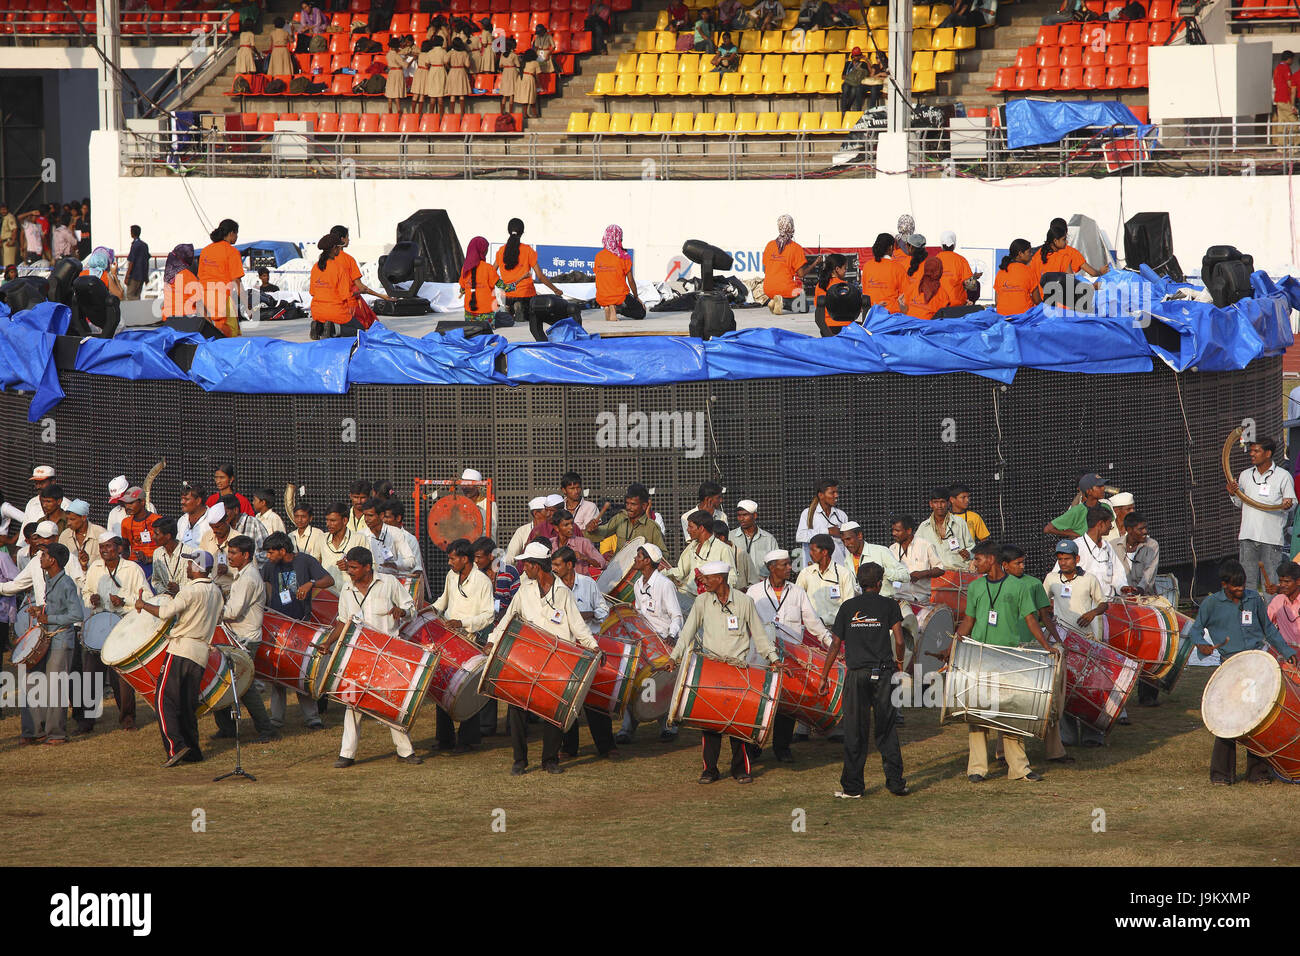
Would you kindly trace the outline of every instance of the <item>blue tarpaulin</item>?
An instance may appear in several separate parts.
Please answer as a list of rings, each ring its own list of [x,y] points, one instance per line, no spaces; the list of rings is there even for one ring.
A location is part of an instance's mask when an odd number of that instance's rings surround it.
[[[702,380],[708,377],[701,340],[687,337],[669,336],[628,337],[605,339],[587,334],[571,320],[563,320],[552,327],[552,334],[548,343],[512,344],[506,346],[507,376],[514,383],[533,382],[603,385],[652,385]]]
[[[29,408],[29,421],[37,421],[64,398],[53,357],[56,336],[66,333],[71,317],[69,307],[60,304],[45,302],[17,314],[0,318],[0,386],[35,392]]]
[[[1018,332],[1022,366],[1054,371],[1101,373],[1150,372],[1153,366],[1149,346],[1141,330],[1130,316],[1115,317],[1069,312],[1052,315],[1040,305],[1011,321]]]
[[[506,347],[506,341],[499,336],[477,336],[467,339],[459,329],[445,334],[431,333],[423,338],[404,336],[377,323],[358,335],[357,346],[348,368],[348,383],[416,384],[508,384],[508,380],[495,370],[496,360]]]
[[[1136,133],[1125,130],[1126,135],[1136,135],[1142,138],[1155,137],[1156,127],[1141,123],[1129,108],[1116,101],[1049,101],[1021,99],[1011,101],[1006,105],[1007,145],[1013,149],[1058,142],[1071,132],[1082,128],[1118,125],[1138,128]]]
[[[279,394],[344,394],[348,387],[348,361],[355,341],[348,338],[299,343],[263,338],[236,338],[207,341],[196,349],[189,377],[207,391],[218,391]]]
[[[189,379],[188,375],[168,357],[169,350],[179,343],[201,344],[204,336],[196,332],[187,333],[164,327],[154,330],[130,330],[120,333],[111,339],[90,338],[83,341],[79,348],[75,367],[77,371],[106,375],[131,380]]]
[[[299,246],[289,242],[272,240],[238,243],[235,248],[245,257],[250,248],[270,251],[275,257],[275,266],[278,267],[289,261],[303,257]]]

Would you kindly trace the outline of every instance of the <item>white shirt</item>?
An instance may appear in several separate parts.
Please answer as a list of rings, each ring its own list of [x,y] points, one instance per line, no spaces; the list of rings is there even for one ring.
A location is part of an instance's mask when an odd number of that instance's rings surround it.
[[[824,572],[815,563],[806,567],[800,572],[795,584],[806,593],[814,608],[823,623],[828,626],[832,625],[842,603],[855,595],[855,582],[844,564],[830,563]]]
[[[134,601],[142,590],[146,596],[151,596],[153,592],[139,564],[120,557],[116,568],[111,573],[102,560],[95,561],[90,566],[81,585],[82,600],[88,614],[106,610],[121,616],[134,609]],[[123,599],[123,607],[114,607],[110,599],[113,595]],[[91,598],[94,594],[100,598],[98,607],[92,606]]]
[[[594,580],[588,575],[575,572],[573,584],[570,588],[581,612],[592,613],[597,623],[603,622],[608,615],[609,608],[604,596],[598,589]]]
[[[720,561],[729,564],[728,579],[728,586],[736,587],[737,575],[734,560],[734,549],[715,537],[709,536],[702,545],[692,540],[684,550],[675,568],[667,572],[670,578],[678,582],[678,589],[683,593],[698,593],[694,572],[705,563]]]
[[[413,573],[418,567],[419,561],[407,542],[407,538],[414,538],[397,527],[383,526],[377,536],[366,528],[362,545],[371,551],[375,569],[381,569],[384,564],[392,563],[396,567],[385,569],[390,572],[404,575]]]
[[[269,509],[256,517],[256,518],[262,525],[268,535],[273,533],[285,531],[285,526],[283,520],[273,509]]]
[[[681,515],[680,519],[683,537],[686,540],[690,540],[688,532],[688,517],[701,509],[697,507],[689,510]],[[727,522],[727,515],[720,509],[715,509],[712,513],[713,520]]]
[[[348,551],[357,546],[366,547],[366,539],[345,530],[341,543],[336,546],[333,535],[328,532],[323,533],[318,541],[319,554],[314,555],[335,581],[329,590],[339,595],[347,580],[346,574],[338,568],[338,562],[344,559]]]
[[[837,507],[831,508],[828,512],[818,503],[813,508],[813,512],[810,524],[807,507],[802,508],[796,534],[796,542],[802,545],[805,565],[812,564],[808,543],[817,534],[828,533],[831,526],[838,527],[848,522],[847,514]],[[843,561],[846,552],[839,537],[833,537],[835,548],[831,562],[838,563]]]
[[[494,598],[492,581],[471,563],[465,580],[461,581],[455,571],[449,571],[445,578],[442,594],[433,604],[433,609],[445,618],[459,620],[466,631],[476,634],[492,622],[494,615]]]
[[[419,572],[424,572],[422,556],[418,540],[416,536],[404,528],[393,526],[389,526],[391,530],[397,532],[405,542],[408,550],[414,558],[415,562],[414,571]]]
[[[938,553],[929,542],[913,537],[905,550],[896,542],[890,545],[888,549],[893,557],[905,566],[909,572],[913,572],[942,567]],[[903,583],[898,589],[904,596],[913,595],[929,600],[931,579],[922,579]]]
[[[1128,585],[1127,572],[1122,561],[1111,545],[1103,539],[1100,546],[1094,545],[1090,537],[1085,534],[1074,539],[1079,549],[1079,568],[1097,579],[1104,597],[1108,600],[1120,594],[1120,589]],[[1055,565],[1052,572],[1059,572],[1059,565]]]
[[[224,610],[223,619],[227,630],[246,650],[260,642],[266,601],[266,588],[255,561],[251,561],[235,575]]]
[[[801,644],[804,628],[809,631],[828,648],[833,638],[827,628],[819,618],[807,593],[798,584],[787,582],[781,590],[779,596],[768,578],[751,586],[746,593],[753,600],[760,618],[765,625],[772,625],[770,633],[774,641],[777,636],[792,644]],[[783,625],[781,629],[776,628],[775,624]]]
[[[1080,615],[1094,609],[1106,600],[1101,587],[1095,576],[1077,570],[1070,581],[1065,581],[1058,569],[1046,575],[1043,581],[1044,589],[1053,603],[1053,614],[1070,626],[1079,627],[1078,620]],[[1096,640],[1103,640],[1102,615],[1097,615],[1088,627],[1079,629],[1088,631]]]
[[[559,579],[554,579],[550,588],[544,594],[535,580],[524,577],[507,609],[489,637],[487,645],[492,646],[504,634],[514,617],[518,616],[527,624],[563,640],[576,643],[593,650],[601,649],[591,634],[572,592]]]
[[[656,568],[648,580],[638,577],[634,582],[634,607],[661,638],[671,644],[675,641],[683,623],[676,586]]]
[[[884,572],[880,593],[882,597],[894,597],[895,585],[905,586],[910,583],[910,571],[887,547],[864,541],[861,554],[856,557],[847,551],[843,565],[853,582],[855,594],[861,594],[862,590],[857,582],[857,573],[862,564],[871,563],[879,564]]]
[[[158,603],[159,619],[164,621],[171,616],[176,618],[167,645],[169,654],[190,660],[203,667],[207,665],[210,644],[216,627],[220,620],[223,603],[221,593],[211,580],[203,578],[186,581],[175,596],[163,595]]]
[[[308,525],[305,531],[299,531],[296,526],[290,533],[290,537],[296,552],[307,554],[315,559],[323,565],[325,564],[321,554],[322,543],[325,533],[312,525]],[[331,566],[326,569],[332,572],[335,568]]]
[[[1284,544],[1283,535],[1289,510],[1264,511],[1245,504],[1235,494],[1229,497],[1235,507],[1240,508],[1242,512],[1239,535],[1239,540],[1249,540],[1280,546]],[[1242,492],[1264,504],[1276,504],[1286,499],[1295,500],[1293,477],[1275,464],[1262,475],[1253,467],[1247,469],[1240,474],[1237,482]]]
[[[38,494],[31,497],[24,508],[24,514],[22,523],[24,528],[29,524],[34,523],[38,523],[44,520],[44,512],[40,504],[40,496]],[[22,529],[19,529],[20,537]]]
[[[338,619],[349,623],[359,616],[362,625],[390,636],[397,636],[402,623],[414,614],[414,602],[408,590],[392,575],[376,571],[368,591],[364,595],[350,579],[343,587],[340,593],[338,605]],[[391,613],[394,608],[402,610],[400,617],[395,618]]]
[[[511,537],[506,550],[505,557],[507,562],[512,562],[521,555],[535,526],[530,520],[528,523],[518,528]]]
[[[201,517],[194,521],[188,513],[183,513],[177,520],[177,539],[190,550],[202,550],[202,541],[205,534],[210,530],[206,517]]]

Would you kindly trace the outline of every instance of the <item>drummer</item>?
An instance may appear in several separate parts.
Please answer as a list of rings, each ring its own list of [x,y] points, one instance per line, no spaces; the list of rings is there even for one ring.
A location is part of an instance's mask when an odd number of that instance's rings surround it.
[[[151,565],[157,545],[153,532],[153,526],[159,516],[148,511],[144,499],[144,493],[141,488],[133,486],[124,493],[122,500],[126,515],[122,521],[120,537],[127,543],[127,556],[138,563],[147,577],[151,572]]]
[[[929,543],[938,555],[941,565],[948,569],[967,569],[975,539],[965,521],[950,514],[948,488],[935,488],[930,494],[928,502],[931,513],[916,529],[916,537]]]
[[[152,592],[157,594],[166,593],[174,595],[186,578],[186,570],[189,559],[193,557],[195,549],[185,549],[177,536],[177,520],[164,517],[155,522],[154,531],[158,546],[155,552],[150,581]]]
[[[1221,589],[1203,600],[1198,613],[1188,632],[1194,639],[1199,635],[1197,649],[1204,658],[1217,649],[1223,662],[1241,651],[1272,647],[1282,659],[1294,665],[1297,661],[1297,650],[1288,644],[1270,618],[1260,593],[1246,587],[1246,571],[1238,560],[1228,559],[1219,568]],[[1236,781],[1236,740],[1216,737],[1212,748],[1210,774],[1211,784],[1227,786]],[[1268,762],[1248,750],[1246,781],[1267,784],[1272,782]]]
[[[778,549],[776,538],[769,532],[760,527],[757,520],[758,506],[753,499],[743,499],[738,503],[736,511],[736,527],[730,531],[729,539],[738,551],[744,551],[756,573],[761,577],[765,577],[768,571],[763,557],[770,552]]]
[[[349,624],[357,624],[392,637],[397,636],[402,623],[414,614],[414,602],[408,590],[390,574],[374,571],[372,553],[364,547],[355,547],[346,554],[345,571],[350,581],[341,589],[338,605],[338,616],[332,632],[322,644],[322,652],[330,649]],[[353,766],[358,748],[362,714],[355,707],[349,706],[345,710],[340,755],[333,767],[341,769]],[[389,727],[399,763],[422,764],[423,758],[415,753],[408,732],[393,727]],[[375,509],[367,507],[365,514],[373,514]]]
[[[548,520],[548,512],[545,496],[536,496],[528,502],[530,521],[516,529],[511,538],[506,549],[505,558],[506,562],[512,562],[519,558],[528,542],[538,536],[552,538],[555,530]]]
[[[321,541],[320,552],[317,557],[322,566],[334,577],[335,584],[329,589],[338,594],[347,583],[345,568],[347,553],[357,547],[363,547],[362,538],[350,530],[349,523],[349,510],[346,505],[339,503],[330,507],[326,513],[326,533]]]
[[[447,556],[450,569],[444,580],[442,593],[431,607],[450,627],[467,633],[473,640],[482,643],[493,621],[493,604],[492,583],[487,576],[475,566],[471,543],[465,538],[453,540],[447,547]],[[436,752],[450,753],[454,756],[470,752],[480,745],[482,736],[481,713],[476,713],[460,723],[459,734],[450,716],[440,705],[436,708]]]
[[[414,557],[414,566],[411,573],[418,574],[424,574],[423,559],[419,542],[417,537],[404,527],[405,509],[403,503],[394,497],[384,501],[381,506],[381,516],[385,528],[405,542],[406,550]]]
[[[752,651],[778,671],[782,669],[778,652],[768,636],[753,600],[747,595],[732,589],[728,580],[735,570],[724,561],[710,561],[700,567],[704,591],[694,603],[672,652],[670,667],[676,669],[687,651],[699,645],[709,655],[746,667]],[[730,773],[739,784],[752,783],[751,766],[759,751],[758,745],[732,737]],[[702,750],[704,770],[699,779],[699,784],[710,784],[720,779],[718,767],[722,736],[718,731],[702,731]]]
[[[30,590],[32,595],[30,601],[34,605],[44,604],[46,583],[39,559],[39,553],[58,541],[59,530],[53,522],[45,521],[39,523],[28,537],[32,555],[13,580],[0,585],[0,596],[15,596]],[[64,570],[80,588],[80,583],[84,578],[84,572],[74,554],[69,553]]]
[[[1098,473],[1088,473],[1081,477],[1078,484],[1081,500],[1069,508],[1065,512],[1048,523],[1043,529],[1043,533],[1053,537],[1075,538],[1085,534],[1089,525],[1089,510],[1094,507],[1103,507],[1109,512],[1110,506],[1105,499],[1105,483]]]
[[[841,604],[856,593],[856,584],[846,565],[833,563],[836,541],[828,534],[821,533],[813,536],[809,542],[812,563],[802,569],[795,583],[806,593],[822,623],[828,627],[833,624]],[[824,642],[829,645],[829,634]]]
[[[1079,545],[1073,540],[1064,538],[1057,542],[1056,550],[1057,568],[1046,575],[1042,585],[1052,603],[1055,618],[1090,635],[1094,640],[1103,641],[1103,618],[1109,606],[1097,578],[1079,568]]]
[[[676,567],[666,572],[667,577],[675,582],[681,593],[700,593],[695,571],[710,563],[726,563],[730,569],[728,573],[728,585],[734,586],[737,578],[735,566],[731,563],[732,553],[731,548],[713,536],[712,530],[713,518],[710,513],[701,510],[690,513],[687,520],[688,543],[681,555]]]
[[[576,574],[575,554],[569,547],[563,547],[554,551],[552,557],[552,568],[555,578],[571,590],[584,622],[600,624],[608,617],[609,609],[605,599],[590,576]],[[600,756],[615,759],[619,757],[612,728],[612,719],[608,713],[591,708],[583,708],[589,729]],[[562,748],[569,757],[577,757],[579,749],[579,734],[577,722],[565,733]]]
[[[71,554],[76,556],[81,566],[87,569],[99,557],[98,550],[99,539],[106,529],[95,524],[88,519],[89,511],[89,504],[83,500],[77,499],[72,501],[66,511],[68,526],[60,535],[58,541],[68,547]]]
[[[1021,621],[1033,637],[1042,647],[1059,658],[1061,646],[1050,644],[1038,624],[1037,609],[1027,590],[1009,577],[1002,564],[1000,546],[990,538],[975,546],[973,553],[976,571],[983,575],[967,588],[965,611],[957,628],[953,648],[963,639],[1007,647],[1018,647],[1021,642]],[[969,782],[978,783],[988,779],[988,730],[971,724],[968,736],[969,753],[967,769]],[[1043,779],[1029,765],[1022,738],[1012,735],[1001,735],[1008,768],[1008,779],[1037,781]]]
[[[90,565],[81,589],[82,600],[90,615],[98,611],[107,611],[121,617],[129,611],[132,597],[142,592],[152,595],[154,591],[137,563],[123,557],[124,542],[110,532],[104,530],[96,543],[98,558]],[[112,690],[119,712],[119,723],[122,729],[135,730],[135,691],[114,668],[106,668],[102,663],[99,651],[86,646],[83,650],[83,674],[107,673],[106,681]],[[85,718],[93,728],[93,718]]]
[[[395,575],[411,575],[417,570],[420,560],[408,541],[415,539],[400,529],[387,526],[382,519],[383,504],[372,498],[363,503],[362,509],[365,526],[361,534],[362,542],[360,546],[371,552],[379,572]]]
[[[1041,580],[1025,572],[1025,551],[1014,545],[1004,545],[1000,556],[1009,578],[1027,592],[1036,610],[1036,616],[1040,627],[1056,645],[1063,641],[1056,627],[1051,601]],[[1074,763],[1076,759],[1066,754],[1059,730],[1059,720],[1063,713],[1064,695],[1058,695],[1055,703],[1057,708],[1056,719],[1049,722],[1044,740],[1049,762],[1064,763]],[[1025,622],[1020,621],[1020,644],[1027,645],[1032,637]],[[1072,543],[1069,539],[1062,539],[1063,542]]]
[[[616,538],[615,552],[622,548],[632,539],[640,537],[662,550],[666,547],[661,529],[649,513],[650,493],[644,484],[633,482],[628,487],[624,501],[624,509],[596,528],[592,539],[598,542],[612,535]]]
[[[54,541],[44,546],[37,559],[44,579],[45,591],[43,604],[32,610],[33,616],[51,640],[41,667],[47,678],[47,707],[31,709],[34,738],[44,736],[46,744],[63,744],[67,742],[67,708],[73,702],[64,698],[57,688],[70,686],[68,679],[76,643],[74,626],[82,621],[85,614],[76,583],[63,571],[69,560],[68,548]]]
[[[908,796],[897,729],[897,709],[893,702],[894,675],[903,670],[905,649],[901,615],[896,601],[882,596],[883,568],[872,561],[860,567],[857,582],[862,594],[853,596],[840,607],[832,628],[833,637],[819,685],[821,694],[828,690],[830,673],[842,645],[844,649],[846,670],[842,704],[845,754],[838,798],[859,799],[865,790],[864,772],[871,721],[874,715],[876,746],[881,755],[888,791],[897,796]]]
[[[849,521],[840,526],[842,542],[847,552],[843,565],[854,583],[854,594],[861,593],[857,578],[858,572],[865,563],[874,563],[882,566],[883,572],[880,594],[885,597],[894,597],[894,586],[911,583],[911,573],[887,547],[866,541],[860,524],[855,521]]]
[[[291,536],[282,531],[268,536],[265,542],[267,560],[264,567],[252,573],[259,573],[259,587],[263,590],[266,609],[298,621],[306,621],[311,617],[313,591],[334,590],[336,581],[345,578],[342,572],[331,572],[309,553],[296,551]],[[287,689],[281,684],[271,683],[269,725],[277,730],[284,726],[287,703]],[[308,730],[323,730],[319,702],[306,694],[295,692],[302,719]]]
[[[181,762],[199,762],[203,760],[198,733],[197,711],[203,675],[208,659],[211,641],[222,612],[222,596],[210,576],[214,556],[201,550],[188,565],[186,581],[175,596],[163,595],[157,604],[146,602],[141,591],[134,603],[135,609],[161,619],[174,618],[166,646],[167,658],[159,679],[154,702],[166,755],[163,767],[171,767]]]
[[[552,514],[552,523],[555,529],[555,535],[553,539],[553,551],[567,548],[573,551],[577,560],[577,570],[585,576],[589,576],[589,569],[594,568],[600,570],[605,568],[607,561],[590,541],[577,531],[577,525],[574,517],[569,511],[559,508]]]
[[[634,581],[634,607],[660,638],[671,648],[675,642],[683,624],[677,590],[673,584],[658,568],[663,555],[658,547],[647,542],[638,547],[631,564],[641,579]],[[620,731],[615,739],[616,744],[632,743],[638,723],[632,716],[631,708],[626,708]],[[667,725],[667,713],[658,720],[661,741],[671,741],[677,737],[680,728]]]
[[[1096,577],[1106,598],[1118,598],[1129,583],[1124,565],[1114,548],[1106,539],[1113,520],[1112,514],[1107,506],[1095,505],[1088,509],[1086,519],[1088,526],[1086,532],[1074,539],[1079,547],[1079,566]]]
[[[255,546],[253,540],[244,534],[231,538],[227,555],[235,577],[221,617],[225,632],[254,660],[261,642],[264,611],[266,607],[266,589],[255,560]],[[256,681],[252,681],[240,699],[241,709],[252,719],[257,736],[253,742],[259,744],[271,743],[277,735],[266,710]],[[213,716],[218,727],[217,738],[232,738],[236,736],[236,725],[229,707],[214,709]]]
[[[895,560],[909,571],[909,580],[896,588],[903,599],[918,599],[926,603],[930,600],[931,580],[944,574],[941,558],[933,545],[915,537],[916,521],[909,515],[900,515],[891,520],[891,535],[893,542],[888,549]]]
[[[593,637],[570,590],[553,576],[551,550],[540,542],[531,542],[525,546],[522,556],[525,578],[488,639],[489,653],[517,615],[526,624],[563,640],[577,643],[600,654],[600,646]],[[506,718],[513,746],[512,775],[522,775],[526,770],[528,761],[527,740],[527,711],[510,704]],[[558,758],[564,732],[550,722],[542,722],[542,768],[548,773],[562,773]]]
[[[802,644],[804,631],[808,631],[825,647],[831,646],[831,636],[802,586],[791,582],[791,553],[782,549],[774,549],[765,555],[765,577],[745,592],[752,600],[773,644],[777,638],[794,645]],[[772,742],[775,757],[780,762],[795,762],[790,747],[795,734],[796,720],[792,717],[778,712],[774,718]],[[751,663],[762,665],[751,658]]]

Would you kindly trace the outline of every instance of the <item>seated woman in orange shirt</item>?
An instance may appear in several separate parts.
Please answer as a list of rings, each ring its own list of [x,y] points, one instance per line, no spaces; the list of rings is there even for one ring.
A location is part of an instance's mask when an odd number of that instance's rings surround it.
[[[521,240],[524,229],[524,221],[513,217],[508,224],[508,241],[497,253],[495,263],[501,285],[505,293],[507,308],[518,322],[527,322],[535,341],[547,341],[541,320],[533,316],[532,303],[537,294],[534,279],[549,288],[553,294],[563,297],[562,293],[539,268],[535,249]]]
[[[917,282],[913,285],[906,298],[906,314],[919,319],[930,320],[934,318],[936,312],[952,304],[950,296],[942,286],[943,263],[936,255],[925,259]]]
[[[195,254],[192,244],[179,244],[169,253],[164,268],[162,294],[160,298],[161,318],[167,319],[179,316],[203,316],[203,287],[194,272]]]
[[[1042,277],[1045,273],[1058,272],[1072,275],[1081,271],[1092,277],[1098,277],[1109,269],[1108,265],[1099,272],[1088,265],[1081,253],[1068,244],[1068,228],[1064,220],[1058,217],[1051,222],[1044,244],[1034,253],[1031,262],[1036,282],[1041,286]]]
[[[126,298],[125,293],[117,278],[115,271],[115,258],[113,250],[103,247],[97,247],[85,261],[80,276],[93,276],[101,279],[105,284],[110,294],[117,296],[121,301]]]
[[[1037,303],[1041,301],[1041,293],[1029,262],[1034,253],[1029,241],[1019,237],[1011,243],[1008,254],[1002,258],[994,283],[996,311],[1003,316],[1016,316],[1029,311]]]
[[[887,233],[880,233],[872,246],[874,261],[866,263],[862,266],[862,290],[864,295],[870,298],[870,304],[883,306],[893,313],[901,311],[901,290],[899,282],[899,269],[890,255],[894,247],[894,237]]]
[[[317,246],[321,253],[310,274],[309,289],[311,296],[310,312],[313,323],[321,323],[320,337],[327,338],[339,335],[339,328],[352,320],[352,280],[345,262],[340,257],[343,248],[340,238],[329,232],[318,241]]]
[[[496,270],[486,260],[489,244],[485,237],[478,236],[470,241],[458,285],[464,294],[464,312],[466,321],[484,322],[491,327],[496,308],[494,290],[500,280]]]
[[[852,323],[836,320],[826,314],[826,297],[829,290],[837,285],[845,284],[847,260],[843,254],[833,253],[824,257],[814,298],[815,306],[814,319],[823,337],[838,334],[840,328]]]
[[[804,249],[793,240],[794,224],[792,217],[787,214],[779,217],[777,222],[778,234],[776,238],[768,242],[762,254],[764,274],[763,292],[768,298],[768,307],[773,314],[780,315],[784,310],[784,299],[798,296],[803,289],[803,275],[810,266]]]
[[[205,309],[209,319],[224,335],[237,337],[240,333],[238,320],[239,304],[243,299],[242,281],[244,270],[241,255],[234,245],[238,237],[238,223],[225,218],[210,235],[211,243],[201,251],[197,276],[205,286]]]
[[[605,321],[619,321],[616,308],[631,298],[639,305],[631,258],[623,246],[623,233],[619,225],[609,225],[602,238],[603,249],[596,254],[594,265],[597,304],[603,308]],[[642,307],[640,317],[644,319],[644,311]]]

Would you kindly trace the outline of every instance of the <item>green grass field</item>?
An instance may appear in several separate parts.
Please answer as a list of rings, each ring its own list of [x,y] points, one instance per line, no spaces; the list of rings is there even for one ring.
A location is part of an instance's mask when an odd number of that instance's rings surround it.
[[[437,756],[416,767],[396,763],[385,727],[366,721],[358,764],[347,770],[332,769],[340,737],[338,705],[327,714],[328,731],[310,733],[293,727],[283,741],[244,749],[244,764],[259,782],[211,780],[233,766],[233,742],[206,740],[216,730],[211,717],[200,722],[207,761],[162,770],[162,748],[153,713],[141,700],[139,732],[104,731],[116,721],[111,702],[95,734],[61,747],[20,747],[18,717],[10,710],[0,725],[0,770],[7,787],[0,811],[10,865],[405,864],[826,865],[830,864],[1155,865],[1293,864],[1300,825],[1296,804],[1300,790],[1287,785],[1211,787],[1208,780],[1210,737],[1199,718],[1199,700],[1209,669],[1189,668],[1175,694],[1156,709],[1133,709],[1134,725],[1115,728],[1107,748],[1073,748],[1076,765],[1045,764],[1041,742],[1031,743],[1030,758],[1046,780],[1010,783],[1001,776],[975,786],[965,780],[965,726],[938,726],[937,711],[908,709],[902,747],[911,796],[899,799],[885,792],[877,754],[867,762],[869,792],[861,801],[836,801],[841,749],[820,739],[795,746],[797,764],[776,764],[766,752],[750,787],[724,780],[700,787],[699,734],[684,730],[676,744],[661,744],[653,733],[622,749],[622,761],[598,760],[584,727],[582,753],[559,777],[539,772],[540,735],[535,733],[529,774],[511,778],[508,740],[488,737],[482,751],[461,757]],[[427,704],[412,734],[419,751],[428,751],[434,710]],[[199,809],[207,829],[194,831]],[[1102,810],[1105,832],[1093,830]]]

